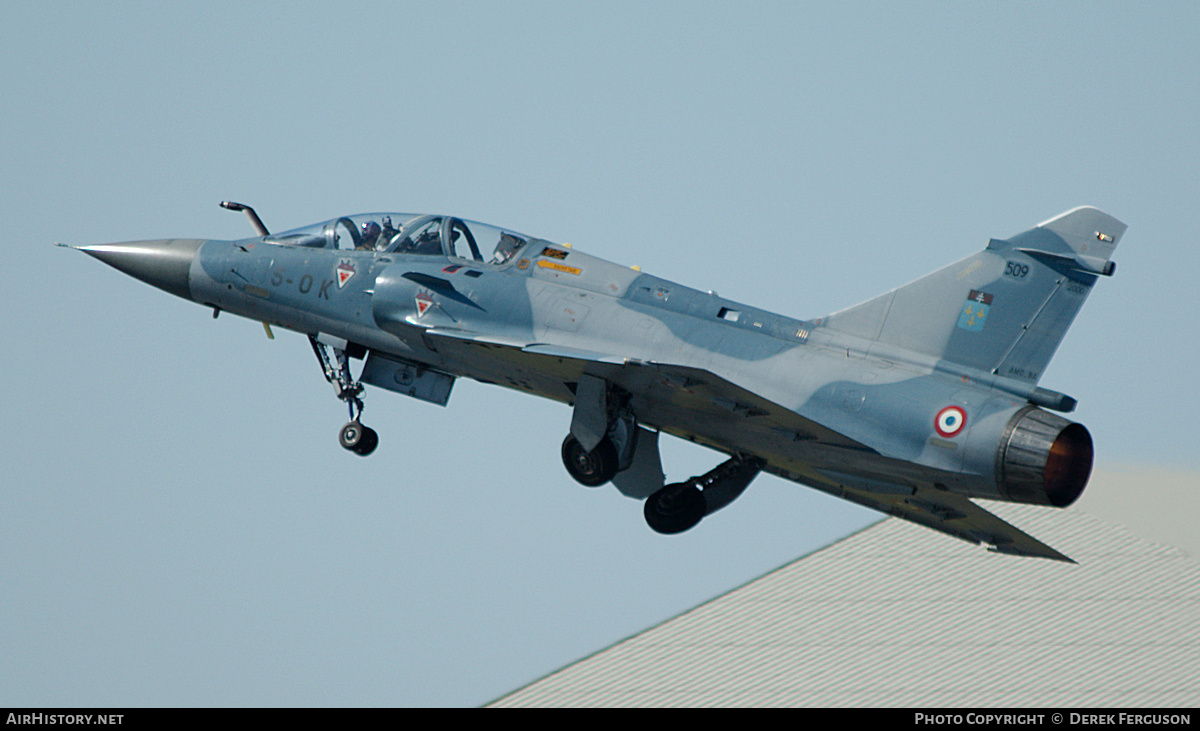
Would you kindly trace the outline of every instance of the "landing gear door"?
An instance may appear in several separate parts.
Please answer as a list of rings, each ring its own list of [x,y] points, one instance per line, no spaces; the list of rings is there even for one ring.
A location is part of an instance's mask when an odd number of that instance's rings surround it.
[[[658,447],[659,433],[639,426],[636,438],[636,445],[631,464],[628,468],[617,473],[612,482],[622,494],[635,499],[645,499],[663,487],[665,479]]]
[[[369,351],[360,379],[361,382],[399,393],[442,406],[447,404],[455,378],[446,374],[431,370],[424,366],[414,363],[384,356],[375,351]]]

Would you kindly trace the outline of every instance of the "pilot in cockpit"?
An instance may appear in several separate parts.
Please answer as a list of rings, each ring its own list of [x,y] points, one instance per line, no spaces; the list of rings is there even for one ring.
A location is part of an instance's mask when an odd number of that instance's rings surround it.
[[[442,248],[440,236],[440,228],[435,226],[431,226],[419,234],[413,244],[412,253],[420,255],[436,255],[442,253]]]
[[[378,223],[372,220],[362,224],[359,240],[356,246],[356,250],[375,250],[381,236],[382,230]]]
[[[382,231],[375,247],[379,250],[384,250],[391,244],[400,233],[400,231],[394,227],[390,216],[386,215],[382,217]]]

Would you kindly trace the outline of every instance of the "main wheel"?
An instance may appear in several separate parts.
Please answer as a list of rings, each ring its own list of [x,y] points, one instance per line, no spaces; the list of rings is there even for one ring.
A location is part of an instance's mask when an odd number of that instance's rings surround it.
[[[707,508],[704,498],[700,490],[690,483],[677,483],[664,487],[651,495],[644,503],[644,516],[648,525],[655,531],[662,534],[675,534],[683,532],[697,525],[706,514]]]
[[[568,472],[577,482],[590,487],[600,486],[612,480],[619,470],[619,459],[615,445],[606,437],[590,452],[586,451],[573,435],[568,434],[562,445],[561,452],[563,462]]]
[[[369,455],[378,446],[378,436],[374,429],[365,426],[357,421],[351,421],[343,426],[339,435],[339,442],[343,448],[363,456]]]

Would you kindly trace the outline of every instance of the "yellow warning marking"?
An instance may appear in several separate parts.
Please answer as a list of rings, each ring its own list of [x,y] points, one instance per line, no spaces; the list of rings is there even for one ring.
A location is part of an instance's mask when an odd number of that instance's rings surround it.
[[[957,274],[957,278],[961,280],[971,274],[982,266],[982,262],[977,260]]]
[[[543,259],[537,262],[537,265],[541,268],[547,268],[575,275],[581,275],[581,269],[561,264],[556,261],[552,261]]]

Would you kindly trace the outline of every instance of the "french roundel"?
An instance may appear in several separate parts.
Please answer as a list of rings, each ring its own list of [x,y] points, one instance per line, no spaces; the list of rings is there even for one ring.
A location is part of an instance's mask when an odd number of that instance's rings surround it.
[[[961,432],[966,422],[966,414],[964,410],[957,406],[948,406],[939,411],[935,419],[935,429],[940,436],[946,438],[952,438]]]

